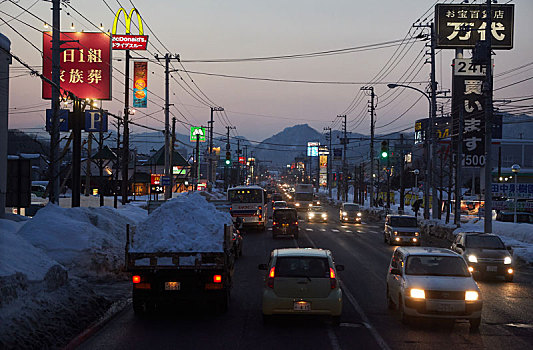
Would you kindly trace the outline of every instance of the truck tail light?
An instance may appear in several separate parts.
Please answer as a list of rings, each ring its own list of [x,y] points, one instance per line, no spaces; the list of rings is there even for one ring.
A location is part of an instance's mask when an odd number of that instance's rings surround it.
[[[268,280],[267,281],[267,285],[269,288],[273,288],[274,286],[275,268],[276,267],[272,267],[269,272]]]
[[[220,275],[214,275],[213,278],[213,282],[216,283],[221,283],[222,281],[222,276]]]
[[[135,284],[137,284],[141,282],[141,276],[137,275],[133,275],[135,276],[132,276],[132,282]]]
[[[330,267],[330,283],[331,289],[335,289],[337,285],[336,275],[334,269]]]

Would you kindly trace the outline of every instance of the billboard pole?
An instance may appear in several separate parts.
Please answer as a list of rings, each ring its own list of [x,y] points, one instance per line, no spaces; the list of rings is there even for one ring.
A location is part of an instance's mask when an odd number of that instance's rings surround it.
[[[492,233],[492,168],[491,163],[492,129],[492,122],[493,106],[492,95],[493,91],[491,50],[492,52],[492,35],[491,31],[492,23],[492,13],[491,0],[487,0],[487,16],[485,32],[486,42],[487,47],[486,50],[487,55],[486,62],[486,73],[485,96],[486,100],[485,107],[485,182],[484,191],[485,200],[484,211],[485,215],[484,230],[485,233]]]
[[[59,153],[60,134],[59,129],[59,118],[60,80],[60,19],[60,0],[52,0],[52,23],[52,79],[53,85],[51,89],[51,107],[52,111],[51,124],[50,160],[49,165],[49,201],[56,204],[59,203],[60,170]]]
[[[123,128],[122,170],[122,181],[121,188],[122,200],[122,204],[125,205],[128,201],[129,188],[128,183],[129,154],[129,96],[130,54],[130,50],[126,50],[125,55],[125,90]]]

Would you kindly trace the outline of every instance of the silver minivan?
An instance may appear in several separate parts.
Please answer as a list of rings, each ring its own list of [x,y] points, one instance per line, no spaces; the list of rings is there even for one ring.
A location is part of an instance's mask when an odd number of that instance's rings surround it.
[[[407,244],[420,246],[420,231],[418,227],[417,219],[415,216],[401,215],[387,215],[384,228],[384,242],[390,245],[396,245]]]

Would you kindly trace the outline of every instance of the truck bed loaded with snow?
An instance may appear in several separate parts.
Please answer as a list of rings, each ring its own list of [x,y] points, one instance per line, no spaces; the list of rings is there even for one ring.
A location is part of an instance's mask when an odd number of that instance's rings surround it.
[[[132,291],[133,307],[136,314],[140,315],[153,310],[164,304],[173,304],[195,302],[201,304],[212,303],[220,313],[228,309],[234,269],[233,238],[233,228],[229,214],[218,210],[197,193],[181,196],[166,203],[152,213],[146,221],[128,231],[126,247],[126,268],[132,275],[133,287]]]

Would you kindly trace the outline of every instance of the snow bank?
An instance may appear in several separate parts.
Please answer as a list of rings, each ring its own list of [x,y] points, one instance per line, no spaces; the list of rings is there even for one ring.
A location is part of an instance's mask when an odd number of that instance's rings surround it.
[[[134,224],[146,217],[146,211],[133,206],[127,206],[123,209],[116,209],[108,207],[86,208],[62,208],[53,204],[49,204],[44,208],[38,211],[34,218],[26,222],[17,233],[18,237],[43,252],[52,260],[68,269],[71,274],[79,276],[97,275],[117,272],[123,264],[123,254],[125,243],[125,232],[126,224]],[[6,247],[11,255],[15,255],[17,250],[21,250],[24,243],[20,242],[12,247]],[[24,252],[24,257],[27,261],[28,269],[32,263],[38,265],[31,254]],[[11,273],[24,270],[22,266],[13,265],[10,269]],[[42,276],[43,269],[39,269],[31,278]],[[46,262],[40,261],[43,268],[48,266]],[[0,257],[3,266],[6,262],[4,257]],[[29,277],[30,272],[26,271]]]
[[[218,252],[223,251],[224,224],[231,224],[231,216],[227,213],[217,210],[214,205],[208,202],[201,193],[195,192],[179,196],[165,203],[158,208],[143,222],[138,225],[133,236],[130,251],[135,252]]]

